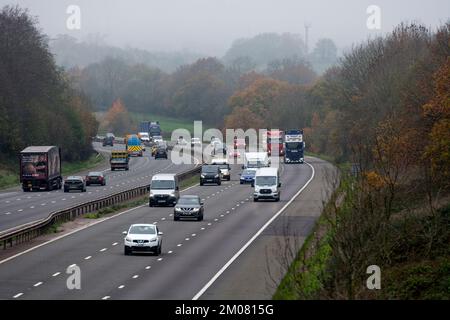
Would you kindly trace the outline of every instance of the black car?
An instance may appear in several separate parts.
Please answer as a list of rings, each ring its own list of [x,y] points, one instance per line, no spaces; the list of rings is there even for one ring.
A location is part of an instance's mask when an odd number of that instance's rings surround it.
[[[156,159],[161,158],[168,159],[167,149],[164,147],[158,147],[155,152],[154,157]]]
[[[220,167],[217,165],[203,165],[201,170],[200,181],[200,186],[204,186],[202,185],[206,183],[211,183],[219,185],[221,185],[221,174]]]
[[[86,177],[86,185],[89,186],[95,184],[101,185],[104,186],[106,185],[106,179],[103,173],[101,172],[89,172],[87,176]]]
[[[80,176],[69,176],[64,182],[64,192],[69,192],[72,190],[79,190],[82,192],[86,192],[86,184],[84,179]]]
[[[113,146],[114,144],[115,137],[112,135],[111,134],[107,134],[104,138],[103,140],[103,144],[101,145],[106,146]]]
[[[178,221],[181,218],[193,218],[199,221],[203,220],[204,211],[203,202],[201,201],[199,196],[193,195],[182,195],[179,199],[174,209],[174,221]]]

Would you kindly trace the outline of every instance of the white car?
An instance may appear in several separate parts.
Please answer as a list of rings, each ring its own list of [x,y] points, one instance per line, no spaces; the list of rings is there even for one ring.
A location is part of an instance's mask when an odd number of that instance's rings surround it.
[[[159,143],[164,142],[164,141],[162,137],[163,136],[153,136],[153,138],[152,138],[154,143],[156,144]]]
[[[177,140],[177,144],[180,145],[187,145],[187,142],[183,137],[179,137]]]
[[[162,237],[163,233],[159,231],[157,226],[153,224],[134,224],[130,226],[129,230],[122,233],[126,235],[124,239],[124,254],[129,255],[135,252],[152,252],[157,255],[161,254],[162,248]]]
[[[198,138],[194,138],[196,137],[192,138],[191,139],[191,146],[195,147],[193,146],[197,145],[202,145],[202,143],[200,139]]]

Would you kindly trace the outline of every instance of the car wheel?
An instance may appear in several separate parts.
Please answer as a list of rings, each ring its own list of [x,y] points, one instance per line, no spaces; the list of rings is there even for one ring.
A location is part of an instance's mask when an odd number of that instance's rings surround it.
[[[203,221],[203,215],[204,214],[200,215],[197,219],[197,221]]]
[[[66,189],[64,189],[64,193],[67,193],[70,192]]]
[[[253,201],[256,202],[258,201],[258,198],[254,198]]]
[[[125,246],[124,249],[124,255],[130,255],[131,253],[129,249]]]
[[[203,186],[203,182],[200,182],[200,186]]]
[[[174,221],[179,221],[180,218],[175,216],[174,214]]]
[[[153,205],[150,201],[149,203],[149,207],[153,207]]]
[[[241,186],[243,183],[241,180],[240,182]]]

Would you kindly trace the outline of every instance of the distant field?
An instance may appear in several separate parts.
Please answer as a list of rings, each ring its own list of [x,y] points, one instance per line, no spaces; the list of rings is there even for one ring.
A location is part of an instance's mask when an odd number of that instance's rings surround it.
[[[193,135],[193,128],[194,130],[193,121],[178,119],[170,117],[148,114],[135,113],[131,113],[131,118],[138,126],[141,121],[149,120],[150,121],[159,121],[162,130],[165,138],[170,138],[173,130],[181,128],[186,129]]]
[[[193,136],[194,124],[192,120],[187,120],[171,117],[152,114],[146,114],[142,113],[130,112],[131,118],[136,128],[138,128],[140,122],[145,120],[150,121],[159,121],[162,129],[164,138],[166,139],[170,139],[173,130],[181,128],[189,131]],[[95,113],[97,120],[101,121],[106,113],[104,112],[97,112]],[[212,126],[203,123],[203,131],[204,131]],[[99,134],[102,135],[106,134],[106,130],[99,129]]]

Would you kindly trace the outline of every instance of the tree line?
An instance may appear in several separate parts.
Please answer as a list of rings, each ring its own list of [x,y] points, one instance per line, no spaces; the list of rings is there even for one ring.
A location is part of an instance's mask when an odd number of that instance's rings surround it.
[[[36,20],[30,16],[28,12],[16,6],[4,6],[0,12],[0,156],[3,160],[12,159],[25,147],[31,145],[57,145],[61,147],[64,160],[79,160],[88,158],[92,154],[91,139],[96,133],[98,124],[93,116],[89,99],[72,88],[66,74],[56,66],[52,55],[49,50],[47,37],[39,31]]]
[[[449,299],[448,286],[450,223],[450,22],[433,31],[419,24],[401,24],[388,35],[367,41],[345,54],[338,66],[332,68],[313,86],[307,90],[305,103],[310,119],[305,131],[309,151],[330,155],[342,168],[340,180],[332,179],[337,189],[324,211],[322,220],[312,239],[314,249],[302,251],[299,257],[298,268],[283,285],[299,299],[315,299]],[[369,276],[366,271],[372,264],[381,268],[381,290],[367,290],[366,281]]]

